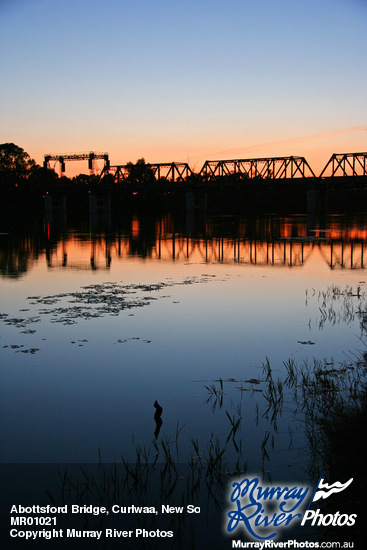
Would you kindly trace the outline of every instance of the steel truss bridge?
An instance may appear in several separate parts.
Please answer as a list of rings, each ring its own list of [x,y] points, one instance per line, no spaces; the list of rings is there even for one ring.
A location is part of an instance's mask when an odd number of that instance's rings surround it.
[[[286,157],[278,157],[206,161],[199,172],[194,172],[187,163],[180,162],[160,163],[148,163],[143,166],[151,171],[157,181],[163,180],[174,183],[188,181],[197,176],[206,182],[215,181],[222,178],[236,178],[242,180],[287,180],[313,178],[317,177],[305,158],[300,156],[290,156]],[[60,162],[62,175],[65,171],[65,161],[88,160],[88,168],[93,172],[93,161],[97,159],[104,159],[104,166],[100,175],[100,181],[108,174],[112,175],[116,183],[128,181],[131,168],[135,164],[110,165],[108,153],[102,153],[88,152],[90,153],[55,155],[46,154],[44,158],[44,167],[50,168],[50,161]],[[344,177],[367,177],[367,152],[347,153],[333,154],[318,177],[322,179]]]
[[[92,173],[94,169],[94,161],[98,159],[104,159],[104,168],[109,169],[110,167],[109,157],[108,153],[103,153],[89,152],[87,153],[65,154],[46,154],[44,157],[44,162],[43,164],[44,168],[50,168],[50,161],[57,161],[60,165],[60,172],[62,176],[65,172],[65,161],[75,161],[88,160],[88,168]]]
[[[317,177],[305,158],[298,156],[291,156],[287,157],[281,157],[206,161],[200,171],[195,173],[187,163],[174,162],[170,163],[146,164],[146,167],[151,169],[157,181],[161,179],[174,183],[189,180],[197,175],[207,182],[215,181],[221,178],[236,178],[244,180],[286,180],[313,178]],[[319,178],[355,177],[367,176],[367,152],[358,153],[333,154],[320,174]],[[101,173],[101,179],[107,174],[112,174],[116,183],[127,181],[129,174],[130,165],[123,165],[109,166],[105,165]]]

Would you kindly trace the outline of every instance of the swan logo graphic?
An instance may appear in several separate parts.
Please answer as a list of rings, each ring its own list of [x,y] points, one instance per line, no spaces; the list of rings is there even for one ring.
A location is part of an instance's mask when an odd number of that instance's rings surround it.
[[[321,477],[315,490],[313,498],[311,502],[312,503],[320,499],[324,499],[328,498],[331,494],[338,493],[344,490],[353,482],[353,478],[350,479],[344,484],[338,481],[333,484],[329,485],[323,481],[325,480],[323,479]]]

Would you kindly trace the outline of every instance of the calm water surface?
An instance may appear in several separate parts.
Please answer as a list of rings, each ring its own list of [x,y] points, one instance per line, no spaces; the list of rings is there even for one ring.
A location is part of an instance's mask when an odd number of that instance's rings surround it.
[[[275,216],[260,218],[214,217],[199,221],[196,227],[178,223],[173,216],[160,216],[146,223],[141,215],[129,217],[120,228],[90,227],[87,222],[72,226],[44,219],[22,233],[1,236],[1,433],[3,462],[96,462],[100,453],[104,461],[120,461],[121,455],[133,460],[137,444],[149,448],[156,428],[153,403],[156,399],[163,408],[162,423],[158,438],[175,441],[179,432],[179,459],[184,462],[193,452],[192,439],[197,440],[202,453],[215,438],[226,448],[229,459],[247,461],[250,471],[268,470],[301,478],[307,470],[309,458],[303,418],[294,401],[293,393],[285,389],[281,410],[274,416],[268,411],[266,364],[268,359],[274,381],[286,379],[287,372],[283,362],[292,359],[298,364],[320,358],[337,365],[362,349],[360,322],[355,312],[360,298],[353,295],[348,301],[324,299],[331,286],[352,287],[355,294],[364,293],[366,240],[365,220],[331,216],[321,226],[302,216],[283,218]],[[231,420],[242,419],[234,437]]]

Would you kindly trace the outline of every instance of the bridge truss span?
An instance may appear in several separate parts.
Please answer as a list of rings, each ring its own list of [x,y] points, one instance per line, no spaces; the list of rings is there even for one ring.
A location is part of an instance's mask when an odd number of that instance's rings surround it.
[[[331,157],[321,173],[319,177],[324,177],[367,176],[367,152],[360,153],[342,153],[340,154],[334,153]]]
[[[193,176],[193,172],[187,163],[174,162],[170,163],[149,164],[147,165],[152,169],[155,176],[157,180],[164,178],[168,180],[173,182],[178,181],[185,181],[189,177]]]
[[[289,157],[257,158],[253,159],[220,160],[216,161],[206,161],[201,170],[200,175],[209,181],[225,176],[237,176],[248,179],[287,179],[311,177],[316,177],[312,169],[304,157],[291,156]]]
[[[157,181],[164,179],[171,182],[182,182],[193,176],[195,174],[187,163],[179,162],[172,162],[170,163],[155,163],[157,164],[147,163],[145,166],[146,169],[150,169]],[[119,183],[128,179],[130,172],[131,165],[127,164],[125,165],[117,165],[106,167],[106,165],[101,174],[101,178],[108,173],[113,175],[115,183]]]

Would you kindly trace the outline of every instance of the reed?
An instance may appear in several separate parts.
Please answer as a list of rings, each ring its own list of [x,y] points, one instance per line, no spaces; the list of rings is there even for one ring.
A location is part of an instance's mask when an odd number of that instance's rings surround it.
[[[343,451],[343,441],[350,441],[349,447],[359,460],[361,453],[353,446],[365,429],[366,408],[367,355],[357,354],[342,363],[332,359],[308,359],[299,364],[292,358],[283,362],[283,378],[273,376],[277,369],[271,365],[268,357],[262,365],[262,376],[255,380],[236,380],[222,377],[202,386],[204,392],[209,396],[205,402],[213,407],[213,412],[222,418],[218,425],[224,430],[220,438],[213,432],[207,442],[192,436],[187,447],[185,425],[178,422],[171,437],[165,435],[158,440],[153,439],[148,445],[137,445],[132,461],[122,455],[120,464],[105,465],[99,449],[97,469],[92,473],[82,465],[77,472],[60,471],[56,491],[47,489],[47,495],[52,504],[72,502],[83,504],[97,502],[105,506],[112,502],[130,500],[147,503],[147,494],[156,502],[190,502],[204,492],[214,507],[219,506],[224,487],[231,476],[247,472],[250,460],[255,468],[269,478],[273,453],[280,450],[300,454],[310,477],[318,477],[319,472],[336,471],[335,457]],[[348,288],[342,291],[336,286],[318,296],[323,322],[338,322],[339,314],[330,313],[330,307],[345,299],[349,304],[343,310],[350,320],[352,314],[360,317],[362,330],[361,342],[365,342],[364,325],[367,313],[362,303],[364,295],[361,289],[355,290]],[[296,424],[297,430],[301,428],[304,436],[303,448],[299,448],[299,435],[290,424],[286,425],[281,419],[285,410]],[[248,446],[244,434],[246,428],[256,427],[254,441]],[[244,390],[256,384],[258,393],[245,394]],[[254,407],[250,407],[247,397],[255,400]],[[278,440],[282,442],[283,447],[279,449]],[[357,300],[360,308],[354,308]],[[347,465],[347,457],[342,457]]]

